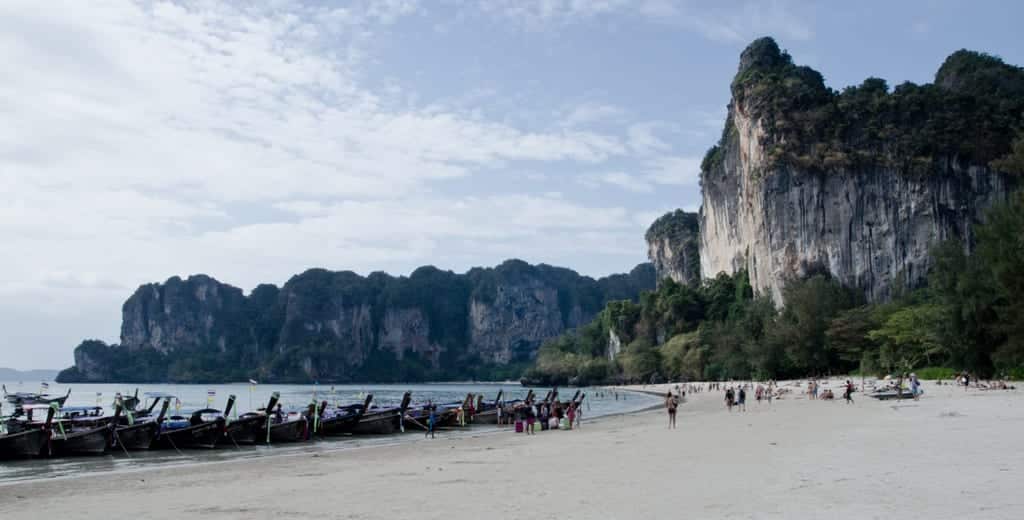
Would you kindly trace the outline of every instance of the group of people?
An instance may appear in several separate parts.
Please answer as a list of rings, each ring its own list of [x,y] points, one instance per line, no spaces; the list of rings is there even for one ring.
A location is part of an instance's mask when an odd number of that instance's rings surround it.
[[[557,429],[576,429],[581,425],[583,408],[576,402],[570,402],[567,406],[557,400],[551,403],[544,401],[537,403],[525,403],[515,408],[514,412],[516,428],[516,432],[522,432],[528,435],[535,435],[538,423],[541,431]]]

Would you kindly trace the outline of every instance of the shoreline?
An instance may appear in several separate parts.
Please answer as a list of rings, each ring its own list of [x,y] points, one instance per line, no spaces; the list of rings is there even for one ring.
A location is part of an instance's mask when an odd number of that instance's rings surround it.
[[[145,462],[138,466],[118,468],[99,468],[61,475],[42,475],[19,478],[0,478],[0,489],[21,484],[64,481],[95,477],[160,471],[184,467],[197,467],[244,463],[248,461],[313,455],[315,457],[337,453],[393,447],[417,442],[415,437],[424,432],[416,430],[387,435],[343,436],[306,442],[240,448],[247,453],[237,453],[238,449],[225,446],[210,450],[184,450],[184,460],[175,460],[177,455],[170,451],[148,451],[130,452],[136,457],[152,457],[157,460]],[[438,440],[458,442],[464,439],[514,433],[512,426],[478,425],[464,430],[453,426],[437,430]],[[123,453],[112,451],[110,455],[96,457],[82,456],[51,460],[75,461],[82,464],[111,462],[110,456],[118,458],[112,463],[133,463],[133,458],[122,459]],[[648,412],[661,407],[658,402],[646,407],[583,418],[590,424],[617,417]],[[27,459],[13,462],[25,464],[46,464],[50,459]],[[215,456],[219,453],[223,458],[204,461],[203,457]],[[644,393],[620,388],[622,392]],[[159,459],[162,454],[167,458]]]
[[[342,518],[368,520],[403,518],[458,520],[486,517],[568,518],[670,518],[684,513],[701,518],[883,518],[898,512],[933,518],[1012,518],[1024,515],[1024,502],[1016,491],[1024,480],[1024,454],[1016,448],[1024,431],[1024,394],[1020,390],[983,392],[929,384],[922,400],[893,403],[857,396],[856,403],[802,399],[796,391],[771,405],[748,401],[747,412],[725,411],[720,392],[693,393],[680,408],[678,430],[667,430],[665,414],[657,409],[586,419],[581,429],[525,435],[499,430],[449,438],[421,439],[357,449],[244,459],[232,464],[181,465],[67,481],[50,479],[16,482],[0,488],[0,513],[7,518],[34,518],[38,513],[36,497],[60,497],[46,502],[46,514],[69,518],[107,518],[121,507],[156,519],[196,515],[216,519]]]

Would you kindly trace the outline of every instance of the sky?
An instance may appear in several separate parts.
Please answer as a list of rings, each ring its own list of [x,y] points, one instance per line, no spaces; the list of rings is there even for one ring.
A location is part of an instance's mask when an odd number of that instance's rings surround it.
[[[595,277],[628,270],[647,258],[643,232],[656,217],[674,208],[699,209],[699,160],[720,134],[740,51],[756,37],[771,35],[800,63],[815,67],[837,89],[876,75],[890,82],[929,82],[945,56],[960,48],[985,51],[1024,65],[1024,40],[1018,35],[1024,4],[1017,2],[864,2],[604,0],[394,0],[337,2],[288,0],[225,3],[214,1],[6,0],[0,3],[0,356],[0,367],[62,368],[72,364],[72,350],[84,337],[118,342],[121,304],[141,284],[202,272],[248,291],[260,283],[280,284],[310,267],[406,275],[422,264],[460,272],[512,258],[567,267]]]

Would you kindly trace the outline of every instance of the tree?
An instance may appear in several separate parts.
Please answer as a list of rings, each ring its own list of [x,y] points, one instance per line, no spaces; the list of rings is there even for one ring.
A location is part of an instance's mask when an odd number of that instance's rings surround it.
[[[941,358],[945,352],[935,326],[943,317],[943,308],[935,304],[920,304],[899,309],[886,319],[880,328],[869,332],[868,337],[881,345],[880,354],[880,362],[889,371],[897,370],[901,372],[927,364],[928,365]]]
[[[783,296],[786,304],[776,322],[776,328],[773,335],[777,341],[781,341],[789,361],[797,372],[807,374],[823,374],[836,364],[837,354],[829,350],[826,341],[826,333],[830,320],[842,311],[852,307],[858,302],[854,294],[826,275],[816,275],[804,280],[788,282],[783,289]]]
[[[1020,175],[1024,175],[1024,133],[1020,133],[1014,141],[1010,153],[996,160],[992,161],[991,165],[994,169],[1008,173]]]
[[[1024,367],[1024,300],[1021,296],[1024,292],[1024,218],[1024,191],[1017,191],[1007,203],[996,206],[987,215],[987,221],[978,231],[978,245],[976,255],[985,275],[991,278],[990,288],[994,297],[992,306],[997,317],[988,327],[1002,340],[994,356],[1001,369],[1005,370]]]

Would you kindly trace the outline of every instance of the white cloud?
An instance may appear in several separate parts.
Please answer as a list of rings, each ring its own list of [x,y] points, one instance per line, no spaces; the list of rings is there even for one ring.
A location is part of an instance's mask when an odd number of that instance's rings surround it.
[[[663,156],[649,161],[648,165],[650,169],[647,176],[650,181],[656,184],[678,186],[697,186],[699,182],[701,159],[696,157]]]
[[[680,0],[489,0],[479,5],[484,12],[502,16],[518,22],[527,29],[538,30],[555,25],[564,25],[586,21],[601,16],[641,16],[646,20],[681,27],[695,32],[712,41],[728,43],[746,43],[758,37],[770,34],[789,40],[805,41],[813,38],[813,31],[804,17],[806,6],[790,0],[749,0],[715,3]]]
[[[671,145],[654,134],[656,130],[669,126],[664,123],[656,122],[646,122],[632,124],[627,128],[628,142],[631,149],[636,153],[640,155],[650,155],[656,153],[665,153],[671,149]]]
[[[624,110],[607,104],[558,104],[575,107],[557,120],[521,126],[481,115],[480,102],[466,98],[464,107],[417,103],[414,89],[390,83],[371,89],[363,74],[372,44],[404,16],[419,16],[426,7],[411,1],[353,2],[342,8],[315,6],[292,0],[253,5],[202,1],[135,3],[115,1],[37,3],[13,0],[0,3],[0,151],[0,235],[9,254],[0,257],[0,300],[26,302],[59,322],[60,333],[37,338],[53,342],[52,367],[70,362],[70,348],[85,335],[115,340],[121,301],[139,284],[202,271],[247,289],[261,282],[279,283],[310,266],[403,273],[425,262],[460,270],[513,257],[571,266],[592,275],[627,269],[642,256],[642,231],[624,206],[576,202],[569,186],[559,186],[561,171],[605,171],[599,182],[617,189],[650,194],[654,182],[647,171],[627,176],[609,161],[635,162],[641,150],[651,162],[669,153],[651,128],[605,133],[593,129],[600,123],[625,120]],[[43,319],[40,314],[0,326],[0,344],[31,337]],[[513,184],[445,192],[450,184],[522,171]],[[570,2],[568,10],[597,13],[615,8],[614,4]]]
[[[606,186],[610,186],[618,190],[624,190],[636,193],[649,193],[654,189],[645,179],[632,176],[624,172],[615,171],[601,173],[581,175],[577,177],[578,182],[592,189],[597,189]]]
[[[599,121],[616,118],[626,114],[622,108],[613,105],[596,103],[584,103],[573,108],[565,115],[561,126],[570,127],[575,127]]]

